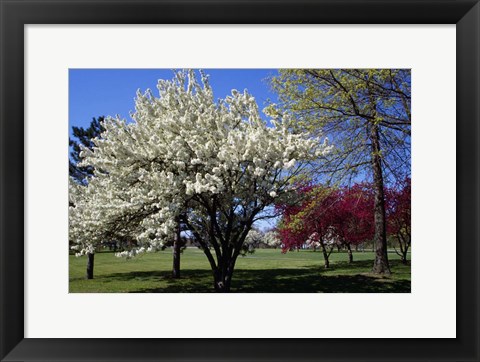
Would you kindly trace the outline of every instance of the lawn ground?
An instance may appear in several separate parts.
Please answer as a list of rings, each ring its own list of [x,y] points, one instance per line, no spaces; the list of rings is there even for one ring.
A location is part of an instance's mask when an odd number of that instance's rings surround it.
[[[375,255],[371,252],[354,252],[354,264],[348,264],[348,255],[344,252],[333,252],[330,257],[331,269],[324,269],[322,253],[308,250],[283,254],[279,249],[259,249],[253,254],[238,258],[232,281],[232,292],[301,293],[323,292],[328,293],[346,292],[351,293],[381,293],[388,292],[401,293],[410,292],[410,266],[402,265],[396,253],[388,253],[392,272],[391,277],[379,277],[370,273]],[[213,292],[213,279],[211,269],[205,256],[201,250],[194,248],[188,248],[182,254],[180,279],[171,279],[172,255],[169,249],[162,252],[144,255],[128,260],[116,257],[111,252],[97,253],[95,259],[94,280],[85,280],[86,257],[69,256],[70,292],[77,293],[93,292],[98,293],[123,292],[142,293]]]

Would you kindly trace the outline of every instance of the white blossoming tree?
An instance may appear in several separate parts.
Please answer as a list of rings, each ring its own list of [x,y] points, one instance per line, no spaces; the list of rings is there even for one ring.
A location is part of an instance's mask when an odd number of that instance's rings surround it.
[[[252,253],[255,249],[259,248],[262,243],[263,245],[263,242],[264,234],[260,231],[254,228],[250,229],[245,239],[244,245],[244,249],[246,253],[248,252]]]
[[[267,232],[266,232],[263,239],[263,243],[269,247],[272,248],[276,248],[274,249],[281,247],[282,245],[281,239],[279,238],[278,234],[275,230],[271,230]]]
[[[327,144],[305,133],[292,133],[288,119],[271,119],[271,126],[261,119],[255,99],[246,91],[242,93],[235,90],[226,99],[216,101],[207,78],[203,73],[201,82],[197,81],[193,71],[176,72],[173,81],[158,80],[159,98],[149,90],[144,94],[137,92],[136,111],[132,116],[133,122],[129,123],[119,118],[107,118],[103,124],[105,131],[100,139],[96,139],[94,150],[84,149],[82,165],[92,166],[96,173],[87,186],[76,186],[74,204],[70,208],[70,238],[79,254],[83,254],[106,238],[123,241],[129,248],[119,256],[131,257],[140,253],[160,250],[163,244],[174,236],[179,223],[191,233],[204,252],[212,268],[215,291],[228,293],[236,260],[241,252],[248,233],[255,221],[265,216],[263,212],[265,208],[292,191],[295,177],[308,167],[307,163],[328,151]]]
[[[248,233],[245,241],[244,248],[246,252],[251,252],[258,248],[262,247],[271,248],[277,248],[281,246],[281,241],[278,236],[276,231],[272,230],[265,232],[260,231],[254,228],[252,228]]]

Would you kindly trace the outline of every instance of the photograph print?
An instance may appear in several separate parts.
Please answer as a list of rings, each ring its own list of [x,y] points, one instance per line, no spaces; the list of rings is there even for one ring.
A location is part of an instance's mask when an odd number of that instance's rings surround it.
[[[411,293],[411,69],[69,69],[69,293]]]

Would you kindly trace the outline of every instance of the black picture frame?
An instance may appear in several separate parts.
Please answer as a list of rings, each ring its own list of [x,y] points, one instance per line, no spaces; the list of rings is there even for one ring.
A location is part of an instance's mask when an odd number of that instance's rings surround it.
[[[340,0],[256,0],[176,0],[98,0],[48,0],[0,0],[1,27],[0,174],[0,220],[1,224],[0,255],[1,286],[0,321],[0,361],[138,361],[142,360],[175,361],[351,361],[479,361],[479,217],[480,45],[480,6],[477,0]],[[24,24],[155,24],[159,23],[208,24],[229,23],[260,24],[456,24],[457,103],[457,244],[457,338],[453,339],[122,339],[24,339],[24,65]]]

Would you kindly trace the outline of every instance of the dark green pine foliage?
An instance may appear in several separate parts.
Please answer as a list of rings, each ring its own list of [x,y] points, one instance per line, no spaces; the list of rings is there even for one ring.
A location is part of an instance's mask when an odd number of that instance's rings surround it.
[[[93,175],[93,168],[89,166],[87,167],[80,167],[76,165],[81,161],[80,155],[81,149],[80,144],[92,150],[94,146],[92,139],[99,137],[104,130],[102,123],[106,117],[102,116],[97,118],[93,118],[88,128],[78,127],[72,126],[73,139],[69,139],[70,152],[69,165],[69,175],[79,183],[85,183],[87,178]]]

